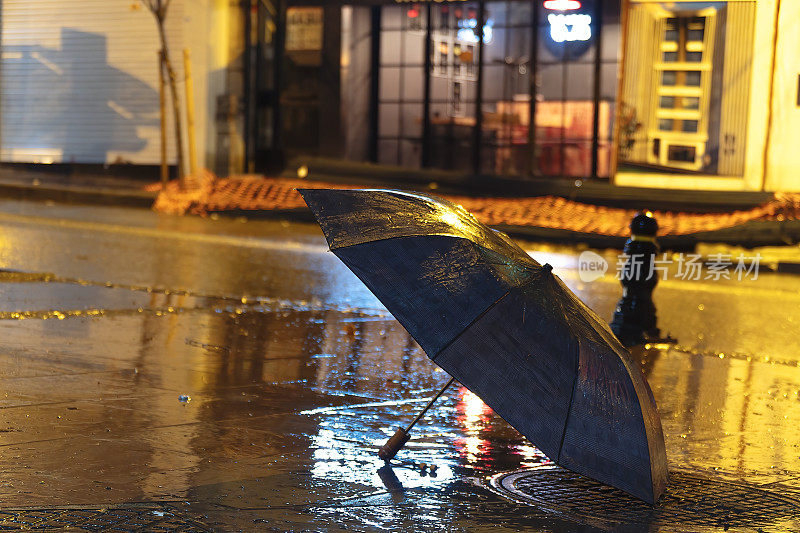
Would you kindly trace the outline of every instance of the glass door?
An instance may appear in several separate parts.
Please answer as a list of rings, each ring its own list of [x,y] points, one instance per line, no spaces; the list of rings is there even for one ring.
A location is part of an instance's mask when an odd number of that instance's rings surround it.
[[[377,161],[384,164],[418,168],[422,165],[424,109],[425,105],[425,41],[427,33],[428,7],[423,4],[409,4],[400,6],[381,7],[380,52],[378,66],[379,86],[377,107],[379,119],[378,126]]]
[[[478,2],[453,2],[431,5],[431,25],[430,32],[431,46],[428,117],[429,129],[426,157],[428,166],[457,171],[472,171],[474,163],[476,116],[476,105],[478,94],[480,35],[479,19],[480,13]]]

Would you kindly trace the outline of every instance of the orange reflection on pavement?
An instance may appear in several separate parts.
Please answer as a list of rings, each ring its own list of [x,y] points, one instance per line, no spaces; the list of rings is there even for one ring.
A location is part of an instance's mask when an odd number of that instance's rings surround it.
[[[491,428],[491,416],[492,411],[480,398],[465,387],[460,387],[459,392],[459,400],[456,406],[457,414],[457,421],[464,429],[466,436],[455,440],[456,448],[459,454],[466,459],[467,464],[474,465],[480,456],[487,450],[490,442],[480,437],[481,431]]]

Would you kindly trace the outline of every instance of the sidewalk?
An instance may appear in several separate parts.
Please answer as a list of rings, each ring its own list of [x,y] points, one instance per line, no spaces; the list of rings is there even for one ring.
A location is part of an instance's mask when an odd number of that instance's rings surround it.
[[[583,243],[593,247],[621,248],[628,236],[628,223],[636,210],[661,205],[654,213],[661,227],[659,241],[665,249],[692,249],[699,243],[715,243],[748,247],[763,246],[783,246],[800,241],[800,194],[773,195],[766,193],[711,193],[707,191],[660,191],[659,201],[654,201],[652,191],[623,188],[587,181],[580,188],[571,182],[551,181],[546,186],[532,180],[517,196],[497,197],[478,187],[458,187],[450,174],[440,171],[424,176],[387,174],[385,168],[371,179],[361,164],[354,172],[352,181],[348,183],[340,176],[347,168],[328,169],[330,179],[269,178],[262,176],[218,178],[207,172],[200,178],[201,186],[195,191],[181,192],[173,180],[164,193],[159,193],[160,185],[139,180],[87,175],[60,176],[52,173],[0,169],[0,197],[68,203],[154,208],[163,213],[203,215],[217,213],[255,217],[288,217],[311,221],[311,216],[295,188],[300,187],[328,187],[335,188],[386,187],[425,190],[460,204],[482,221],[512,235],[532,240]],[[684,192],[687,196],[685,209],[668,209]],[[313,176],[324,176],[319,165]],[[514,187],[498,187],[508,193]],[[423,183],[425,177],[438,180]]]
[[[281,177],[294,179],[298,177],[298,170],[313,180],[352,186],[365,186],[430,191],[445,195],[450,194],[477,197],[506,197],[510,198],[555,196],[589,204],[623,208],[707,213],[751,209],[772,199],[772,193],[758,191],[720,191],[677,189],[660,189],[612,185],[607,179],[559,179],[539,177],[489,176],[477,176],[466,173],[428,168],[416,169],[388,165],[349,161],[318,157],[303,157],[289,161]]]
[[[554,196],[507,198],[438,194],[466,208],[483,222],[513,235],[538,240],[583,242],[595,247],[622,247],[629,234],[628,225],[636,209],[594,205]],[[654,215],[660,224],[659,242],[667,248],[691,248],[700,242],[713,242],[746,246],[784,245],[800,240],[800,195],[783,194],[755,207],[727,212],[705,213],[666,211],[655,211]],[[355,186],[321,181],[253,176],[222,179],[207,175],[198,191],[180,192],[175,183],[159,195],[154,207],[157,211],[178,214],[187,213],[201,215],[217,213],[311,217],[295,188],[359,188]]]

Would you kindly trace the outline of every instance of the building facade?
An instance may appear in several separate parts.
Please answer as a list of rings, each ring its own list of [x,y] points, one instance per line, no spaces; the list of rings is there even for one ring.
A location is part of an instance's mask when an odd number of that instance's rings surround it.
[[[435,168],[475,175],[574,177],[610,177],[612,128],[619,56],[619,3],[607,0],[485,1],[481,2],[287,2],[284,19],[275,22],[286,34],[265,40],[274,44],[275,65],[259,59],[253,63],[276,73],[255,75],[269,87],[269,96],[259,99],[252,125],[264,124],[270,133],[249,135],[258,141],[253,151],[268,154],[277,149],[289,160],[304,155],[335,157],[417,169]],[[259,10],[258,27],[271,17],[269,9]]]
[[[614,182],[626,185],[719,190],[749,190],[800,191],[800,157],[794,147],[800,138],[800,57],[794,52],[798,39],[795,23],[800,15],[800,2],[773,0],[732,0],[711,2],[627,0],[624,33],[624,59],[621,70],[621,90],[618,100],[618,160]]]
[[[800,161],[792,142],[800,124],[800,76],[793,23],[800,14],[800,3],[786,0],[724,0],[714,1],[598,0],[410,1],[391,0],[171,0],[167,26],[172,58],[178,68],[179,92],[183,91],[182,49],[191,49],[196,115],[194,120],[200,164],[224,175],[245,172],[276,172],[315,158],[420,170],[437,169],[474,177],[605,179],[621,185],[730,190],[800,190]],[[1,162],[156,165],[160,155],[157,52],[160,46],[153,17],[137,0],[5,0],[0,9],[0,158]]]

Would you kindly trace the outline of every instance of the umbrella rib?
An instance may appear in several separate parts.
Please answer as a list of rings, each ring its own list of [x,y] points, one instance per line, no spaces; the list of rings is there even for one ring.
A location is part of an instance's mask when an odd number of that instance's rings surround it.
[[[329,249],[333,252],[337,250],[385,241],[410,237],[422,237],[433,236],[446,237],[465,240],[483,248],[489,250],[499,253],[499,251],[474,241],[468,236],[458,234],[454,232],[436,232],[432,233],[411,233],[399,235],[394,235],[356,242],[343,245],[334,245],[328,240]],[[518,257],[513,257],[513,259],[526,263],[538,266],[538,263],[520,248],[522,255]],[[495,262],[487,261],[487,263],[497,265],[503,265],[503,262]]]
[[[430,357],[432,361],[436,362],[436,358],[463,335],[468,330],[482,318],[487,313],[502,301],[511,292],[512,288],[503,293],[499,298],[480,313],[466,326],[462,330],[461,332],[446,343],[443,347],[438,350],[436,354]]]
[[[563,450],[563,446],[572,411],[572,406],[576,391],[580,361],[580,343],[578,343],[578,352],[576,360],[576,366],[575,375],[573,379],[572,389],[566,416],[558,450],[558,457],[555,462],[560,464],[561,456]]]
[[[469,240],[467,237],[453,233],[440,232],[430,233],[423,233],[410,233],[398,235],[394,235],[361,241],[343,245],[331,245],[329,242],[329,247],[332,251],[349,248],[362,245],[370,244],[378,242],[404,238],[409,237],[417,237],[436,236],[449,237],[459,239]]]

